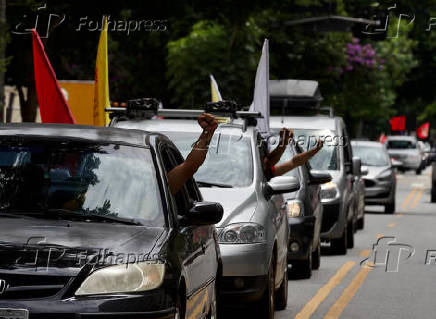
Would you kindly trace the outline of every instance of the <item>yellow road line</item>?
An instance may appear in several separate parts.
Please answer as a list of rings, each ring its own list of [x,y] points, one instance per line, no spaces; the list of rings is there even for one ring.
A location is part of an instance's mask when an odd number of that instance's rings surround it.
[[[387,225],[389,226],[387,227],[391,228],[395,227],[396,224],[395,223],[391,223]]]
[[[408,197],[406,199],[402,204],[402,208],[405,208],[415,195],[417,191],[417,188],[413,188],[411,192],[410,192]]]
[[[420,189],[413,202],[410,206],[410,208],[412,208],[416,207],[423,194],[424,188],[420,188]]]
[[[333,305],[326,314],[323,318],[326,319],[338,319],[341,315],[346,307],[353,298],[360,286],[362,285],[372,268],[368,267],[363,267],[359,272],[354,278],[348,287],[344,290],[342,294]]]
[[[310,318],[317,309],[321,303],[325,300],[333,289],[338,286],[347,274],[353,267],[357,263],[350,261],[348,261],[336,272],[324,286],[320,288],[314,296],[303,308],[295,317],[295,319],[306,319]]]
[[[361,257],[368,257],[370,255],[371,251],[369,250],[362,250],[360,254]]]
[[[381,234],[378,234],[377,237],[377,239],[379,239],[385,236]]]

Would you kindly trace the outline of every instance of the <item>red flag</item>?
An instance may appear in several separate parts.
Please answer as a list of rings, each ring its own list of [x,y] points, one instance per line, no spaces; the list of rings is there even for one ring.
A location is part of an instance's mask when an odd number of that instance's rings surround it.
[[[76,124],[67,102],[61,90],[54,71],[46,54],[42,43],[37,32],[33,29],[32,31],[34,68],[36,92],[40,108],[41,118],[43,123],[63,123]]]
[[[395,117],[391,118],[390,122],[392,131],[403,131],[405,130],[406,122],[406,116],[398,116],[400,117]]]
[[[387,138],[387,136],[383,133],[379,136],[378,141],[383,144],[386,142]]]
[[[428,138],[429,136],[430,123],[428,122],[424,124],[417,129],[417,134],[418,138],[422,139],[424,140]]]

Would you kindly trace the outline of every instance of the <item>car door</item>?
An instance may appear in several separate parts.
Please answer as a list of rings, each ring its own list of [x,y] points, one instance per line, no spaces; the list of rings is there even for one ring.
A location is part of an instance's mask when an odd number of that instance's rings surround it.
[[[207,288],[211,282],[215,279],[217,268],[217,258],[213,259],[213,253],[208,246],[213,240],[213,232],[214,226],[179,226],[178,231],[180,249],[175,253],[178,253],[185,277],[187,298],[186,311],[187,317],[197,318],[204,316],[208,308],[209,297]],[[181,218],[192,206],[193,202],[201,200],[201,195],[192,178],[182,188],[175,196],[172,196],[177,215]],[[174,145],[164,143],[160,145],[160,151],[167,173],[173,168],[183,162],[183,158]]]
[[[311,185],[310,180],[310,174],[311,168],[309,162],[301,166],[301,169],[304,181],[306,185],[307,193],[306,197],[310,208],[311,214],[316,218],[315,221],[314,238],[313,242],[314,248],[318,244],[320,235],[322,220],[322,213],[321,194],[321,190],[319,185]]]
[[[273,226],[277,240],[277,256],[278,260],[276,262],[277,266],[276,273],[276,284],[280,283],[284,274],[285,264],[287,268],[287,246],[289,235],[289,227],[287,219],[286,205],[283,195],[274,195],[267,201],[268,217],[269,215]],[[257,138],[257,149],[259,153],[257,155],[260,159],[262,163],[267,151],[266,147],[267,143],[258,133]],[[258,170],[264,171],[262,166]],[[264,180],[266,180],[266,176],[264,176]]]

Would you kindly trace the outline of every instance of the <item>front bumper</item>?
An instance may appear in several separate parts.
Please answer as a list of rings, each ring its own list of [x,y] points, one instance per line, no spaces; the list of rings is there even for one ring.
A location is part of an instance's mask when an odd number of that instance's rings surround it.
[[[239,302],[253,302],[257,301],[261,299],[266,289],[268,277],[266,276],[258,276],[254,277],[250,276],[240,277],[229,276],[227,277],[223,277],[220,282],[220,295],[221,299],[226,305],[230,305],[237,306]]]
[[[140,318],[166,319],[175,317],[175,307],[169,306],[167,300],[162,300],[162,293],[158,292],[144,295],[131,294],[100,296],[81,298],[72,297],[67,299],[56,300],[52,299],[33,299],[29,300],[7,299],[0,299],[0,308],[25,309],[29,310],[29,319],[74,319],[97,318],[107,319]],[[161,303],[157,303],[160,299]]]
[[[269,249],[268,243],[258,243],[254,244],[220,244],[220,248],[223,266],[223,276],[260,276],[267,275],[269,266],[270,257],[272,249]]]
[[[366,187],[365,188],[365,205],[377,205],[381,204],[381,205],[390,203],[392,200],[392,191],[395,186],[395,180],[393,179],[389,181],[365,180]]]
[[[296,260],[300,260],[308,258],[309,254],[312,253],[311,249],[311,244],[313,243],[315,228],[316,216],[304,216],[302,217],[290,218],[288,219],[290,227],[290,235],[288,245],[288,263]],[[290,246],[294,243],[297,243],[300,248],[296,251],[292,251]]]

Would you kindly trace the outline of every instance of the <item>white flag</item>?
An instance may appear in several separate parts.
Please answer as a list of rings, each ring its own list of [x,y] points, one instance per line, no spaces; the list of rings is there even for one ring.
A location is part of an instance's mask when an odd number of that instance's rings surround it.
[[[219,90],[218,85],[213,75],[210,75],[211,87],[211,96],[212,102],[217,102],[222,101],[222,97]]]
[[[269,84],[269,44],[268,39],[265,39],[262,50],[262,54],[257,68],[255,83],[254,96],[253,102],[250,107],[250,111],[259,112],[263,115],[263,118],[257,119],[257,127],[259,131],[262,135],[268,135],[270,130],[269,127],[270,105]]]

